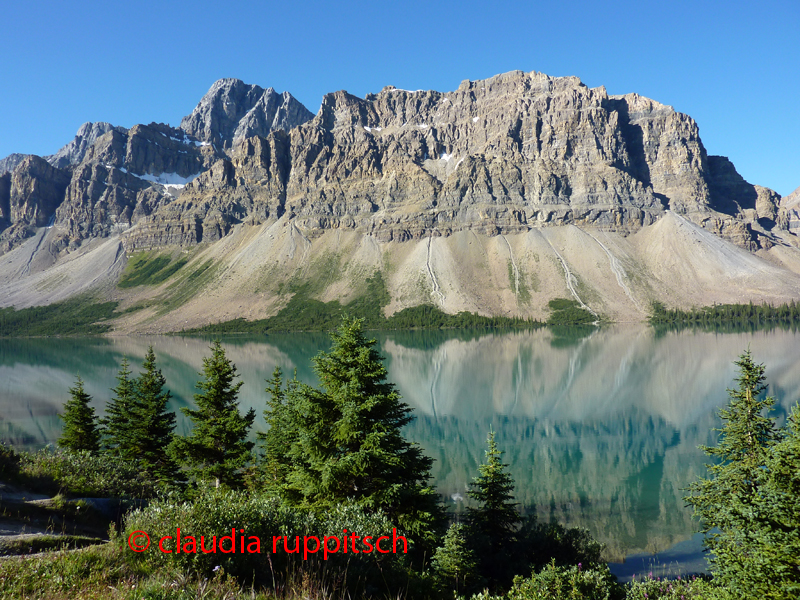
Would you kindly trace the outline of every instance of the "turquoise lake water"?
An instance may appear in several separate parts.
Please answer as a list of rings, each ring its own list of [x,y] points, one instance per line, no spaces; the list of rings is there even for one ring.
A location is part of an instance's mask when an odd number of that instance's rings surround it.
[[[614,326],[593,330],[502,332],[382,332],[374,334],[393,381],[417,418],[404,432],[434,458],[433,476],[437,487],[452,510],[462,510],[467,487],[483,457],[487,433],[492,427],[517,485],[517,500],[525,511],[586,528],[607,545],[613,571],[625,577],[663,565],[668,572],[697,571],[704,566],[690,510],[683,505],[681,489],[704,473],[705,456],[696,447],[715,442],[711,429],[719,425],[715,411],[727,402],[726,388],[734,385],[736,357],[749,346],[756,361],[765,363],[770,392],[778,401],[775,413],[781,425],[790,406],[800,400],[800,335],[786,331],[728,334],[685,331],[659,334],[647,326]],[[0,340],[0,438],[21,448],[36,449],[55,441],[61,432],[58,413],[77,374],[82,377],[100,412],[107,398],[124,355],[137,367],[151,344],[173,395],[173,409],[191,405],[194,386],[209,344],[203,339],[172,337],[115,337],[103,338]],[[309,359],[330,344],[323,333],[222,339],[244,382],[240,397],[242,409],[254,407],[259,415],[255,429],[264,429],[265,383],[276,366],[308,383],[316,383]],[[189,422],[179,413],[178,433],[188,433]]]

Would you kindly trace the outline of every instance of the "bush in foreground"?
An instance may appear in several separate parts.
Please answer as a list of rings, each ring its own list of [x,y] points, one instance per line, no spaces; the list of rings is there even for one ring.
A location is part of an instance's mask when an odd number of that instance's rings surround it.
[[[15,481],[18,478],[20,469],[20,456],[15,452],[13,448],[0,441],[0,479]]]
[[[73,452],[48,447],[35,453],[20,453],[20,472],[19,477],[36,490],[54,494],[58,492],[71,496],[96,497],[151,498],[156,495],[155,484],[148,478],[144,477],[135,463],[104,455],[93,455],[87,451]]]
[[[685,578],[667,579],[647,577],[630,583],[627,589],[626,600],[734,600],[735,596],[728,591],[705,577],[690,576]]]
[[[471,600],[621,600],[626,597],[624,588],[616,582],[615,578],[608,570],[607,566],[603,566],[583,569],[581,564],[569,567],[559,567],[553,562],[542,570],[528,578],[515,577],[513,587],[503,596],[492,596],[485,592],[480,594],[473,595]]]
[[[349,552],[328,553],[326,561],[322,551],[311,553],[317,544],[310,538],[308,555],[304,558],[304,536],[337,536],[341,538],[344,531],[362,536],[392,536],[393,525],[381,514],[368,514],[354,506],[342,505],[320,514],[287,507],[275,499],[262,495],[213,488],[204,490],[192,501],[178,502],[162,499],[128,515],[122,542],[135,532],[147,532],[151,547],[137,556],[150,570],[188,573],[201,577],[210,577],[220,569],[249,585],[272,587],[278,591],[286,589],[299,580],[312,580],[316,588],[346,592],[353,597],[384,595],[396,592],[408,575],[406,555],[402,553],[402,542],[398,543],[398,554],[363,553],[352,552],[352,539]],[[180,530],[182,552],[165,553],[158,549],[159,540],[167,536],[173,539],[164,540],[164,548],[174,550],[178,526]],[[222,552],[231,549],[232,530],[236,531],[235,552]],[[287,537],[279,542],[274,553],[273,536]],[[412,550],[413,540],[409,539],[408,551]]]

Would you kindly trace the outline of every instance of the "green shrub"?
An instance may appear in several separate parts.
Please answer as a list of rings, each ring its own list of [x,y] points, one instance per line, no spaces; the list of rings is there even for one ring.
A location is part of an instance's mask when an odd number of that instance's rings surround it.
[[[284,589],[296,580],[314,580],[318,589],[347,591],[352,595],[386,594],[392,582],[400,583],[406,562],[405,554],[351,553],[328,554],[326,561],[322,552],[309,553],[305,561],[303,554],[304,536],[342,536],[344,530],[361,535],[392,535],[392,524],[382,515],[370,515],[353,506],[342,505],[321,515],[285,507],[278,500],[261,495],[220,489],[201,490],[193,501],[176,501],[165,497],[129,514],[125,521],[124,539],[138,531],[146,532],[152,545],[137,556],[153,570],[173,570],[210,578],[218,568],[244,582]],[[164,553],[157,547],[162,539],[166,550],[174,547],[178,527],[180,529],[182,552]],[[236,552],[220,552],[221,537],[227,536],[223,546],[227,550],[230,546],[229,538],[236,529]],[[273,536],[287,536],[289,551],[299,547],[299,553],[286,553],[283,538],[278,543],[277,552],[273,552]],[[314,541],[309,539],[309,551],[315,547]],[[202,552],[201,542],[206,551],[216,548],[215,552]],[[195,540],[194,553],[190,536]],[[243,538],[245,553],[241,552]],[[413,542],[409,539],[409,553]],[[254,538],[261,543],[256,547]]]
[[[564,566],[580,564],[587,566],[601,565],[604,546],[593,538],[588,530],[574,527],[568,528],[554,521],[547,523],[542,523],[534,516],[527,517],[517,535],[518,545],[517,556],[523,560],[527,568],[539,569],[554,561],[557,566]]]
[[[103,497],[153,498],[157,493],[154,482],[144,477],[135,463],[106,455],[93,456],[87,451],[73,452],[48,447],[34,454],[24,453],[20,455],[20,474],[31,486],[40,491],[55,494],[57,491],[70,496]]]
[[[516,577],[511,589],[505,596],[490,596],[486,592],[472,596],[472,600],[620,600],[624,597],[624,588],[618,584],[606,565],[583,569],[581,564],[569,567],[559,567],[553,562],[541,571],[528,578]]]
[[[5,445],[1,440],[0,442],[0,479],[9,480],[16,480],[19,474],[20,468],[20,456],[14,451],[13,447]]]
[[[627,587],[626,600],[733,600],[735,596],[727,590],[720,587],[705,577],[692,576],[684,578],[671,579],[653,578],[649,576],[643,579],[632,581]]]
[[[585,324],[591,324],[597,321],[597,317],[581,306],[579,302],[575,300],[565,299],[553,299],[548,303],[551,313],[546,322],[549,325],[563,325],[572,324],[576,325]]]

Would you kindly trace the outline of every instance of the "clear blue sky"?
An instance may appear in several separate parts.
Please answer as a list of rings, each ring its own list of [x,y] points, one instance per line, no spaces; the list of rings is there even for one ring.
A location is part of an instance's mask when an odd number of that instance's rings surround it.
[[[210,2],[206,0],[108,2],[107,0],[6,2],[0,15],[3,26],[0,41],[0,157],[13,152],[49,154],[71,139],[84,121],[105,121],[124,126],[155,121],[178,125],[217,78],[230,77],[291,93],[315,113],[324,93],[344,89],[361,97],[390,84],[406,89],[454,90],[463,79],[480,79],[511,70],[540,71],[555,76],[576,75],[590,87],[605,85],[610,94],[636,92],[670,105],[696,119],[708,153],[728,156],[747,180],[788,194],[800,185],[800,0],[750,2],[735,0],[592,1],[572,0],[394,2],[364,1]]]

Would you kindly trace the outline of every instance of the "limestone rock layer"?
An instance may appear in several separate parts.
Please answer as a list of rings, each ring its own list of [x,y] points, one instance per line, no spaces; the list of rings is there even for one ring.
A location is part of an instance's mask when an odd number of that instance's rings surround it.
[[[779,197],[769,190],[759,192],[740,177],[726,158],[707,156],[694,121],[670,107],[637,95],[609,96],[604,88],[589,89],[575,77],[555,78],[539,73],[512,72],[481,81],[466,81],[454,92],[402,91],[390,86],[363,99],[342,91],[326,95],[315,118],[297,127],[233,141],[226,159],[188,185],[179,199],[155,213],[128,234],[125,244],[130,248],[218,239],[239,222],[257,223],[287,214],[312,235],[330,228],[354,228],[386,241],[445,235],[465,229],[488,234],[523,232],[535,227],[570,224],[631,232],[658,219],[670,209],[752,250],[762,247],[776,223]],[[235,95],[236,85],[226,83],[206,96]],[[214,112],[200,105],[193,115]],[[250,94],[243,107],[258,103]],[[194,136],[213,135],[194,128]]]
[[[630,234],[673,212],[752,252],[790,243],[798,221],[796,207],[786,205],[774,191],[747,183],[726,158],[706,155],[695,121],[670,107],[635,94],[611,97],[604,88],[588,88],[578,79],[515,71],[480,81],[464,81],[455,92],[405,91],[389,86],[362,99],[341,91],[325,95],[315,117],[291,95],[230,79],[218,80],[178,128],[155,123],[125,129],[105,123],[85,123],[72,142],[46,160],[14,154],[2,162],[10,171],[0,175],[0,253],[9,250],[53,219],[60,235],[56,248],[75,248],[87,239],[122,233],[127,251],[170,245],[187,246],[222,239],[238,224],[256,225],[285,218],[311,239],[330,229],[350,229],[386,242],[450,235],[463,230],[489,235],[527,232],[535,228],[572,225]]]

